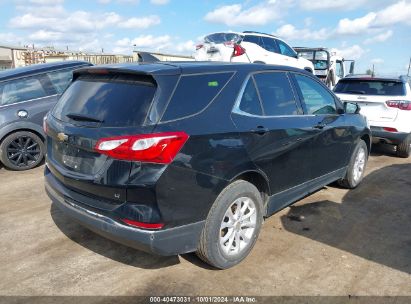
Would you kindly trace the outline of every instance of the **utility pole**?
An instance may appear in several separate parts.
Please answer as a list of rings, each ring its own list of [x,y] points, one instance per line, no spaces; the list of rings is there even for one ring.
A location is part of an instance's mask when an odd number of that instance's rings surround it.
[[[372,69],[372,77],[375,77],[375,64],[373,64]]]
[[[410,58],[408,69],[407,76],[408,78],[410,75],[411,59],[411,56]]]

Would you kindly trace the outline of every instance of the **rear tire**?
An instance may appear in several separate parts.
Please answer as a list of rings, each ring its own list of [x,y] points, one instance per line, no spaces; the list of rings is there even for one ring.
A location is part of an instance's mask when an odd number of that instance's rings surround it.
[[[45,147],[41,138],[32,132],[24,131],[18,131],[7,136],[2,142],[0,146],[0,160],[4,166],[11,170],[20,171],[31,169],[40,164],[44,157],[45,151]]]
[[[339,185],[346,188],[351,189],[356,188],[361,182],[364,176],[366,166],[368,158],[368,149],[366,143],[361,139],[356,146],[351,157],[347,170],[346,176],[342,179],[338,181]]]
[[[397,146],[397,155],[398,157],[407,158],[410,156],[411,148],[410,149],[411,141],[411,135],[408,135],[406,139],[398,145]]]
[[[243,180],[237,180],[226,187],[219,195],[210,209],[206,222],[200,237],[199,247],[196,253],[205,262],[219,269],[226,269],[236,265],[246,258],[252,249],[256,241],[260,231],[263,220],[262,205],[261,195],[256,187],[250,183]]]

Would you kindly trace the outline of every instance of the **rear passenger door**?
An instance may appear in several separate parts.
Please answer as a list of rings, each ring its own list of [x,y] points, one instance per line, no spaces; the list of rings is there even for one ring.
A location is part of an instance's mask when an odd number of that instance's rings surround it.
[[[342,107],[339,103],[334,95],[323,85],[319,81],[308,76],[296,73],[292,73],[295,80],[296,87],[301,99],[306,116],[314,133],[312,144],[312,178],[317,178],[329,174],[335,173],[346,166],[348,162],[352,147],[353,140],[349,124],[344,114],[340,111]]]
[[[312,132],[309,120],[304,116],[297,97],[293,90],[287,73],[279,71],[269,71],[251,75],[238,98],[232,114],[232,118],[241,136],[246,149],[251,159],[255,164],[268,177],[272,195],[287,190],[309,180],[311,175],[310,151],[311,147],[310,140]],[[277,209],[282,206],[275,206],[272,208]]]

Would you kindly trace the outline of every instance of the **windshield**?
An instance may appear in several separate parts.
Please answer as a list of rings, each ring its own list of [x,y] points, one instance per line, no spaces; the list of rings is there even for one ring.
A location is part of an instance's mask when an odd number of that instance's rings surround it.
[[[216,34],[211,34],[205,37],[204,40],[204,41],[209,43],[211,42],[215,43],[234,42],[238,42],[243,38],[239,35],[234,33],[214,33]]]
[[[405,96],[405,92],[403,83],[396,81],[372,80],[363,80],[357,79],[355,80],[340,80],[334,90],[336,93],[355,94],[367,95],[390,96]]]
[[[316,70],[327,69],[328,67],[328,52],[326,51],[315,51],[303,50],[298,52],[298,56],[306,59],[312,62]]]

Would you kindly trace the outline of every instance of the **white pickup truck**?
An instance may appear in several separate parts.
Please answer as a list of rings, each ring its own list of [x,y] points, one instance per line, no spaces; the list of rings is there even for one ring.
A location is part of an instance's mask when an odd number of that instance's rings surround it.
[[[326,48],[318,48],[298,47],[294,47],[299,57],[305,58],[313,63],[315,69],[314,74],[318,77],[331,89],[337,84],[340,79],[345,77],[350,74],[354,74],[354,70],[355,60],[350,60],[344,59],[343,57],[338,55],[336,51],[330,50]],[[345,67],[345,62],[350,62],[350,66],[349,70]]]

